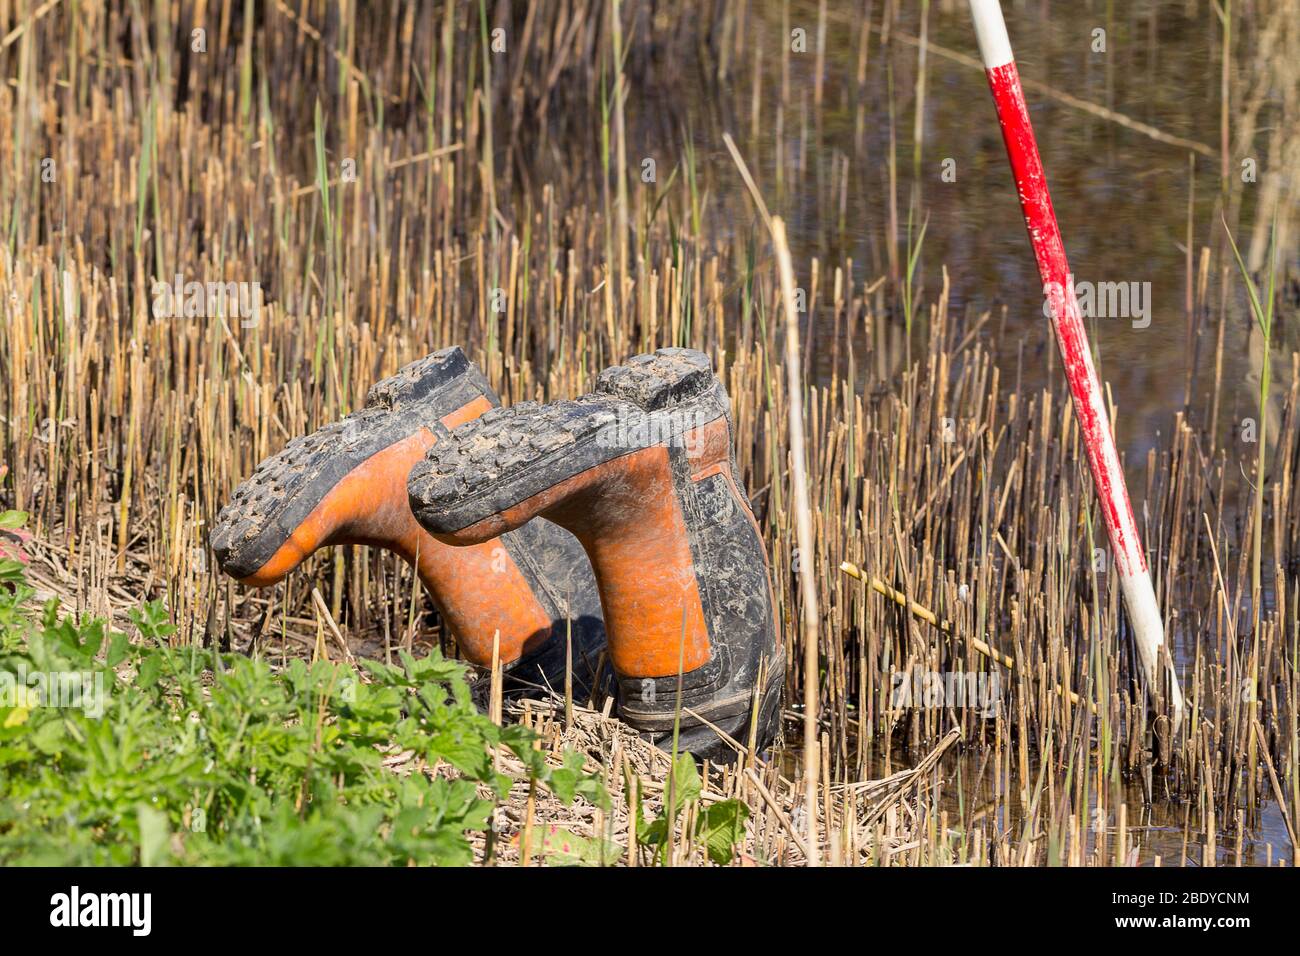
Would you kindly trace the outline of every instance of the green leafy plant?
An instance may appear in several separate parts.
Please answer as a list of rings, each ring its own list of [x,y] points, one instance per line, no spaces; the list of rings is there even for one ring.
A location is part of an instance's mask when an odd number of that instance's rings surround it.
[[[648,818],[639,813],[638,841],[653,848],[653,859],[659,863],[665,863],[674,821],[680,819],[689,806],[697,806],[697,811],[688,825],[695,840],[706,848],[709,858],[720,866],[731,862],[736,846],[744,836],[750,809],[743,802],[733,799],[706,804],[701,804],[702,784],[694,759],[688,754],[681,754],[674,760],[670,790],[671,797],[657,817]]]
[[[493,748],[506,746],[523,760],[528,780],[568,802],[580,797],[608,806],[601,782],[583,772],[581,756],[567,753],[558,768],[548,764],[533,732],[521,726],[499,727],[473,707],[464,666],[436,655],[418,660],[404,653],[396,665],[365,661],[364,674],[338,663],[293,661],[279,673],[263,661],[191,647],[171,648],[172,626],[161,603],[148,603],[131,614],[136,640],[98,620],[61,614],[57,601],[35,609],[21,563],[0,559],[0,828],[0,864],[97,865],[162,864],[275,865],[346,865],[469,864],[473,859],[468,833],[488,831],[495,804],[507,795],[513,780],[494,769]],[[58,684],[73,684],[84,693],[76,706],[48,699]],[[0,528],[22,523],[11,513],[0,517]]]

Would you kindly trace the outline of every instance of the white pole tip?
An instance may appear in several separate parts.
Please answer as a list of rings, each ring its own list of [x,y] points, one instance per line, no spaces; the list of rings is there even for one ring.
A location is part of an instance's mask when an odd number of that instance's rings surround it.
[[[1013,55],[999,0],[970,0],[970,7],[982,59],[986,69],[992,69],[1013,62]]]

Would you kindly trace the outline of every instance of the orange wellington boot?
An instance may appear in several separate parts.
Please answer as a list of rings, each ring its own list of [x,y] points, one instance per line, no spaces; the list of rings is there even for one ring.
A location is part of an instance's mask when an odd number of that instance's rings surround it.
[[[500,405],[497,395],[460,349],[454,347],[434,353],[371,387],[364,408],[307,436],[293,439],[242,483],[215,522],[209,541],[222,570],[249,586],[264,587],[278,582],[318,549],[339,543],[385,547],[413,565],[467,660],[482,666],[491,665],[494,637],[498,633],[500,659],[519,679],[563,687],[567,646],[571,634],[574,683],[587,689],[605,641],[591,566],[575,538],[550,522],[539,522],[498,538],[490,537],[470,548],[451,547],[435,540],[417,524],[409,510],[406,485],[409,468],[454,428]]]
[[[408,485],[412,510],[420,524],[442,541],[471,546],[545,518],[571,531],[586,550],[596,575],[623,720],[666,748],[679,716],[679,747],[704,758],[727,759],[737,753],[716,731],[748,746],[752,727],[759,747],[766,746],[777,730],[784,667],[764,546],[734,465],[729,401],[705,354],[686,349],[664,349],[602,372],[593,394],[544,406],[528,403],[493,411],[457,429],[412,468]]]

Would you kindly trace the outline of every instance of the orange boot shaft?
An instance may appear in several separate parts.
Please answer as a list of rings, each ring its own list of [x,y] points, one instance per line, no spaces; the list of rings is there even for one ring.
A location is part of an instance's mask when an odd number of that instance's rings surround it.
[[[784,667],[765,552],[759,530],[734,474],[728,400],[703,354],[674,348],[604,371],[593,394],[543,407],[528,403],[495,412],[459,430],[412,469],[407,489],[417,521],[442,541],[470,546],[544,518],[570,530],[586,550],[595,573],[607,629],[609,655],[620,684],[620,714],[636,728],[656,735],[673,728],[672,678],[681,673],[681,704],[689,710],[684,747],[698,754],[718,755],[719,739],[709,725],[740,733],[752,706],[765,741],[775,729]]]
[[[574,533],[592,560],[609,636],[624,634],[628,639],[608,641],[611,662],[620,676],[661,677],[703,666],[709,659],[709,639],[684,518],[672,489],[667,448],[650,447],[593,467],[446,538],[456,543],[483,542],[519,527],[534,517],[544,517]]]

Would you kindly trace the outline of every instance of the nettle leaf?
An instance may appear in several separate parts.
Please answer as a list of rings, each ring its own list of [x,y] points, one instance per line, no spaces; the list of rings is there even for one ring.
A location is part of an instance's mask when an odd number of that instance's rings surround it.
[[[131,649],[128,635],[123,632],[112,632],[106,658],[106,662],[109,667],[115,667],[127,658]]]
[[[473,851],[463,833],[446,828],[437,828],[426,842],[429,854],[427,862],[433,865],[452,867],[467,867],[473,860]]]
[[[490,756],[483,738],[473,733],[465,733],[463,728],[449,728],[432,736],[428,742],[424,757],[431,763],[436,763],[438,759],[444,760],[460,771],[476,780],[488,780],[492,772]]]
[[[577,787],[577,794],[583,797],[596,806],[607,812],[612,809],[612,803],[602,778],[592,775],[587,775],[579,783]]]
[[[399,722],[401,715],[402,694],[395,688],[363,684],[355,687],[355,699],[351,701],[334,700],[335,712],[348,729],[349,733],[369,737],[387,738]]]
[[[144,635],[163,643],[164,639],[175,633],[176,629],[170,622],[169,614],[164,603],[160,600],[145,603],[140,612],[131,614],[131,618]]]
[[[504,773],[496,772],[489,783],[498,800],[503,801],[508,799],[513,783],[512,777]]]
[[[492,806],[490,802],[479,797],[477,788],[472,781],[461,779],[451,780],[439,777],[431,781],[427,797],[427,805],[438,821],[455,826],[459,830],[468,829],[483,830],[486,826],[491,814]]]
[[[445,684],[464,684],[470,669],[463,663],[445,658],[436,647],[427,657],[418,660],[411,658],[409,654],[404,655],[404,662],[410,675],[421,682],[435,682]]]
[[[584,761],[582,756],[571,750],[565,753],[562,767],[551,770],[549,777],[549,786],[553,793],[566,804],[572,803],[577,793],[577,789],[584,776],[583,767]]]
[[[24,566],[21,562],[9,557],[0,558],[0,580],[9,583],[16,583],[22,581],[25,575],[25,570]]]
[[[89,666],[98,650],[103,637],[102,626],[97,632],[91,628],[84,639],[81,631],[70,617],[45,623],[41,639],[32,646],[34,656],[39,659],[42,654],[53,655],[76,670]],[[62,669],[57,661],[37,660],[51,670]]]
[[[648,821],[642,817],[638,817],[638,841],[643,844],[651,846],[657,846],[665,843],[667,832],[667,819],[663,816]]]
[[[140,666],[135,682],[136,686],[140,689],[149,689],[157,683],[162,673],[163,663],[162,656],[155,652],[145,657]]]
[[[576,797],[581,796],[593,804],[607,810],[612,807],[602,779],[584,771],[585,759],[580,753],[570,750],[565,752],[562,767],[550,770],[548,784],[553,793],[566,804],[572,803]]]
[[[105,636],[105,629],[103,620],[95,620],[82,627],[78,636],[78,647],[81,652],[82,660],[88,663],[96,657],[103,644]]]
[[[523,728],[516,725],[512,727],[503,728],[501,738],[524,765],[525,773],[529,779],[546,783],[551,771],[546,761],[545,754],[534,746],[535,735]]]
[[[46,631],[51,630],[57,627],[59,623],[59,616],[60,602],[57,597],[50,597],[42,607],[41,618],[41,625]]]
[[[447,690],[441,685],[433,682],[421,684],[418,688],[415,695],[416,699],[426,711],[437,712],[447,707]]]
[[[702,785],[694,759],[689,753],[679,754],[674,765],[672,775],[673,797],[673,806],[675,811],[680,811],[688,801],[698,800],[702,790]]]
[[[64,721],[60,716],[42,723],[31,736],[31,742],[38,750],[47,755],[54,755],[60,753],[63,749],[67,734]]]
[[[745,825],[750,813],[749,808],[741,801],[733,799],[715,803],[704,808],[698,819],[697,834],[706,845],[708,854],[712,861],[722,866],[732,861],[735,846],[744,838]]]
[[[390,665],[382,661],[362,658],[359,662],[362,668],[370,674],[377,684],[387,687],[393,687],[408,686],[408,682],[402,669],[394,665]]]
[[[458,680],[450,684],[451,695],[456,704],[463,709],[471,710],[475,709],[474,707],[472,693],[467,683],[462,680]]]
[[[529,728],[521,724],[511,724],[501,728],[499,740],[524,760],[525,751],[532,751],[534,742],[537,738],[536,733]]]

